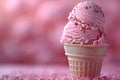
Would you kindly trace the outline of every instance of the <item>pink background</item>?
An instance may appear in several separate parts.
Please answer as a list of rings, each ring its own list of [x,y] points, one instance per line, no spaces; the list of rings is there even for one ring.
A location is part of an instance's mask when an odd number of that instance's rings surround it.
[[[1,0],[0,3],[0,64],[7,64],[5,63],[14,64],[41,64],[39,65],[52,64],[67,65],[67,58],[64,53],[63,45],[60,42],[60,36],[61,38],[63,28],[67,21],[67,16],[68,18],[69,13],[76,4],[83,0]],[[120,57],[119,59],[120,53],[120,7],[119,9],[120,1],[118,0],[91,0],[102,7],[106,17],[106,24],[104,28],[105,32],[108,37],[110,45],[106,54],[104,61],[105,64],[120,64]]]

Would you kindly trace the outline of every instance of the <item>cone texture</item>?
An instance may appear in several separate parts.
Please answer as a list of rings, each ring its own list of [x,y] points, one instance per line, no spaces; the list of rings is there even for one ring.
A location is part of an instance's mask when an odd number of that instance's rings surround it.
[[[83,57],[78,60],[73,60],[76,58],[72,59],[71,57],[68,57],[69,65],[70,70],[72,77],[93,77],[101,75],[100,74],[101,67],[102,63],[102,58],[100,62],[100,57],[98,62],[97,60],[90,62],[92,61],[88,61],[90,60],[88,59],[84,57]],[[88,60],[83,60],[86,59]]]

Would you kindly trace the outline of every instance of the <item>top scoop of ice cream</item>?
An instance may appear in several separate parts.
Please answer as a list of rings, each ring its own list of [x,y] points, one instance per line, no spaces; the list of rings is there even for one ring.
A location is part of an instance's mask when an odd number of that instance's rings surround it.
[[[102,12],[101,7],[97,6],[95,3],[87,1],[83,2],[82,2],[75,6],[70,14],[68,18],[69,20],[67,24],[65,26],[61,40],[62,43],[76,44],[87,45],[108,45],[108,41],[103,30],[104,25],[105,21],[105,19],[103,11]]]
[[[101,8],[102,7],[97,6],[95,3],[87,1],[83,2],[82,2],[75,6],[69,16],[68,19],[74,22],[81,23],[86,23],[92,26],[97,27],[97,26],[102,27],[104,26],[105,20],[104,14]]]

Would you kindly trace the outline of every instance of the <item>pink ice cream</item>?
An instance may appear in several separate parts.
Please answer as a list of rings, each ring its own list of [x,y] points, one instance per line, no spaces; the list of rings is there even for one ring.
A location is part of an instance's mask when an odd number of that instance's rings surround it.
[[[93,3],[94,2],[84,1],[86,2],[82,2],[78,4],[74,7],[72,11],[69,15],[68,19],[69,19],[68,23],[65,25],[63,33],[61,40],[62,43],[76,44],[87,45],[108,45],[108,42],[104,32],[103,29],[105,21],[104,13],[103,12],[100,7]]]

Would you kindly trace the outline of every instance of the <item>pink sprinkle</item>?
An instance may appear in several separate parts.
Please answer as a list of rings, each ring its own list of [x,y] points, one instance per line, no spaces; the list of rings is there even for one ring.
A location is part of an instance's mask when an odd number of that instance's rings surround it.
[[[76,22],[73,24],[78,25],[78,23]]]
[[[88,6],[86,6],[85,9],[88,9]]]
[[[95,9],[95,11],[94,9],[95,13],[99,13],[99,11]]]

